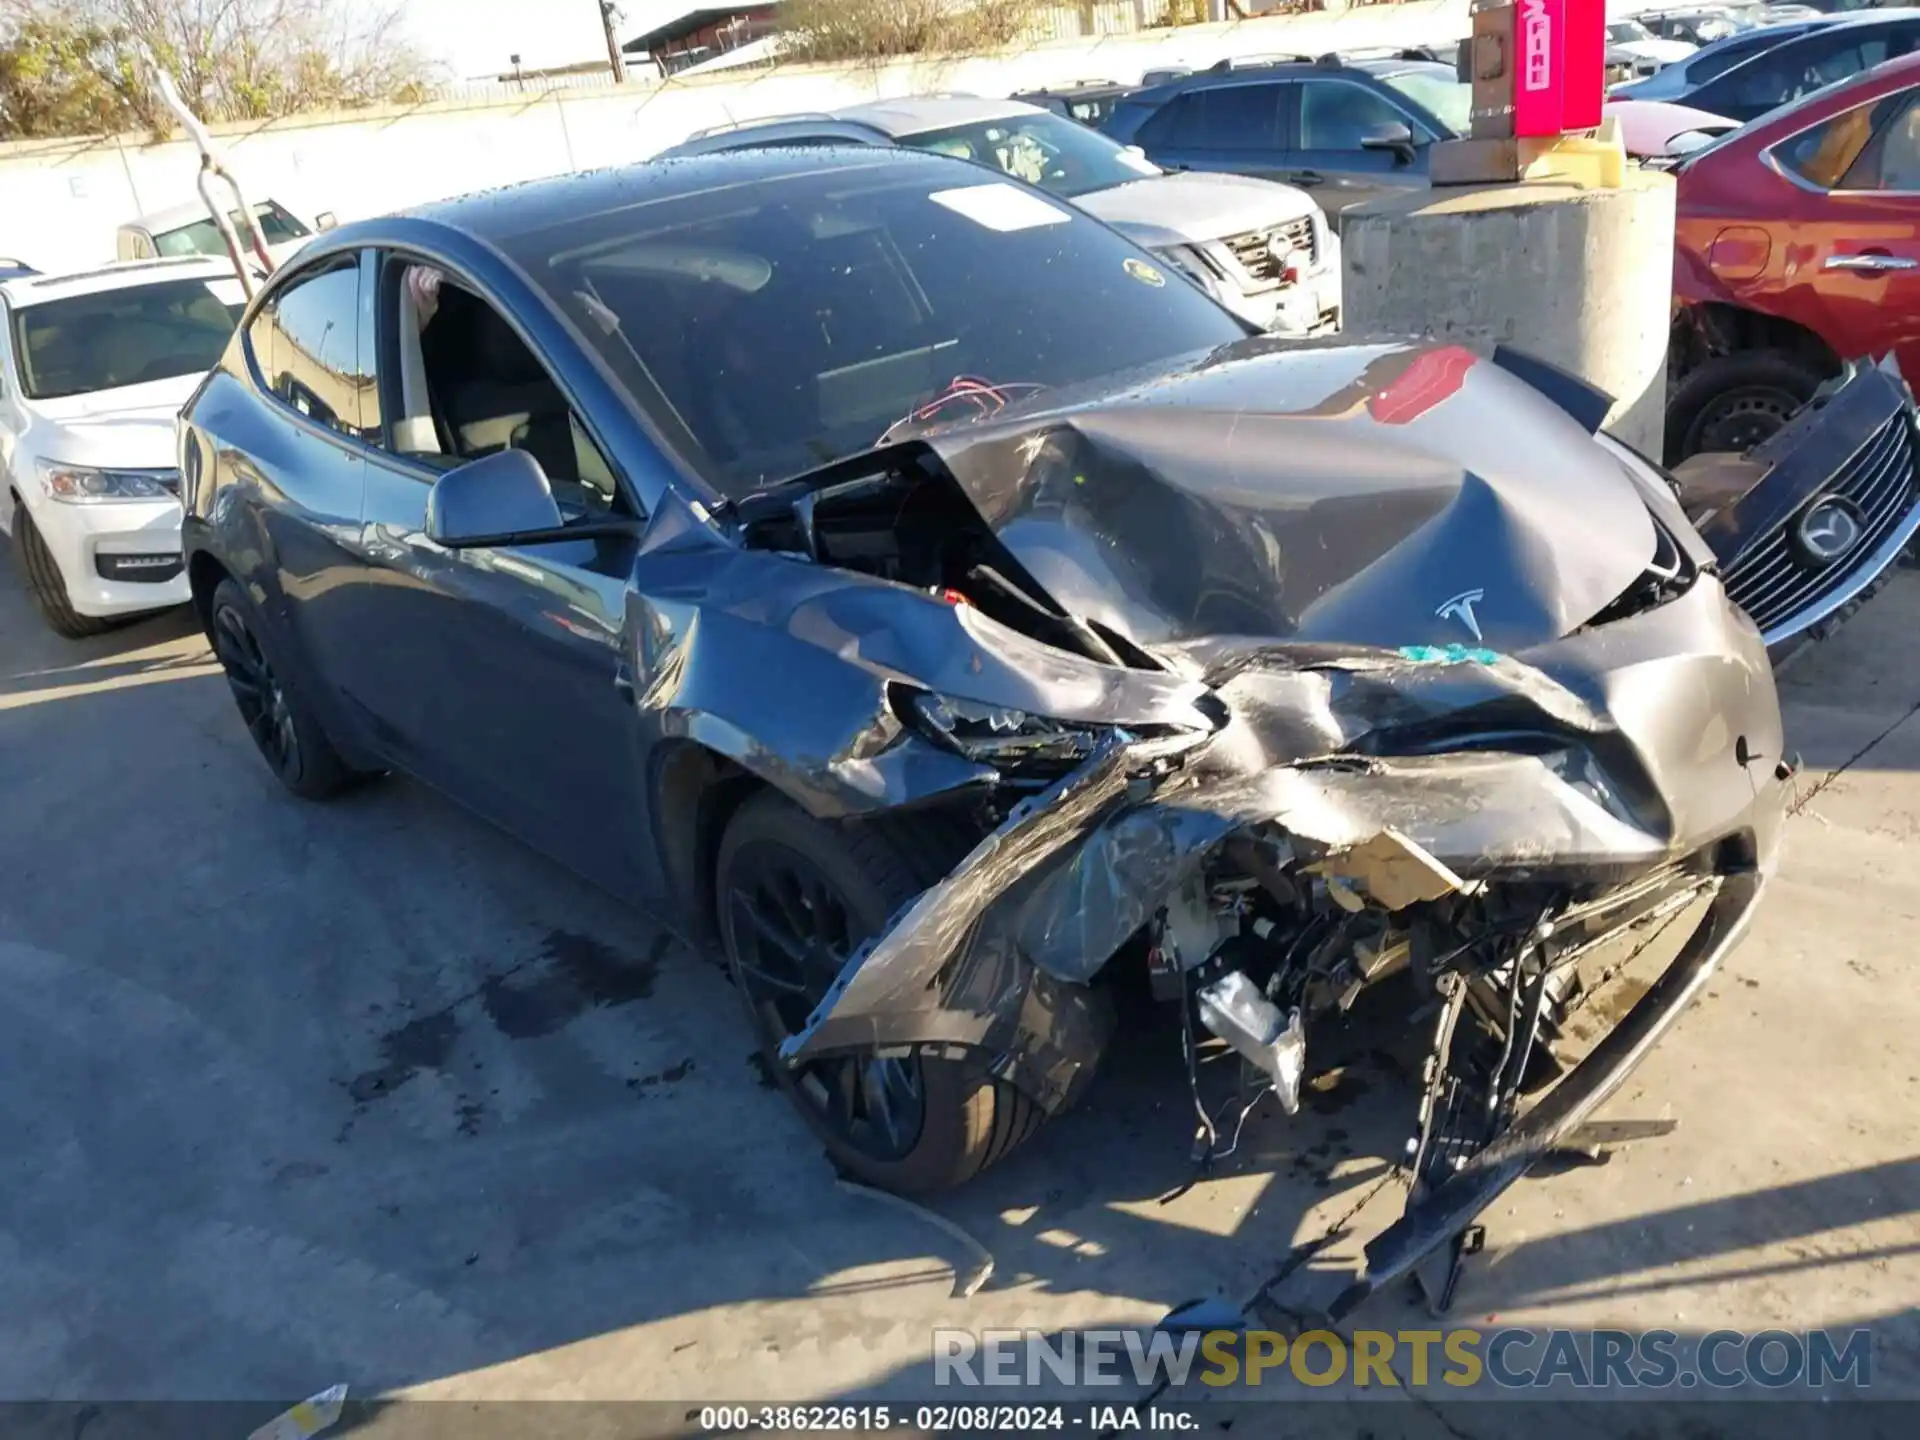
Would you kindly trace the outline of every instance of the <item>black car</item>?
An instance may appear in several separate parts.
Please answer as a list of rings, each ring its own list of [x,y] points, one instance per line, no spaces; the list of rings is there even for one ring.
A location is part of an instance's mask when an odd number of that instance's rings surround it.
[[[1744,930],[1775,861],[1789,773],[1766,645],[1728,595],[1668,476],[1596,430],[1608,397],[1521,355],[1412,344],[1329,345],[1264,339],[1115,232],[1046,194],[949,158],[900,149],[810,147],[723,153],[535,182],[325,234],[272,277],[180,419],[185,548],[195,603],[257,749],[287,789],[318,799],[386,770],[413,774],[725,955],[774,1074],[837,1162],[858,1179],[909,1191],[954,1184],[1001,1158],[1084,1091],[1113,1032],[1112,986],[1126,981],[1165,998],[1184,1053],[1239,1053],[1239,1066],[1189,1066],[1180,1104],[1210,1119],[1269,1089],[1295,1108],[1310,1043],[1363,987],[1405,983],[1408,1023],[1441,1034],[1412,1210],[1374,1246],[1364,1290],[1412,1267],[1595,1107],[1673,1020]],[[1580,1054],[1583,967],[1637,922],[1691,916],[1672,966],[1592,1055]],[[1877,390],[1832,414],[1912,423]]]
[[[1609,88],[1609,98],[1684,102],[1689,95],[1717,77],[1781,44],[1836,24],[1836,17],[1815,16],[1808,19],[1762,25],[1704,45],[1690,57],[1661,66],[1653,75]]]
[[[1656,38],[1677,41],[1703,47],[1752,30],[1755,24],[1727,7],[1708,7],[1636,13],[1633,18]]]
[[[1214,70],[1137,92],[1122,101],[1104,131],[1123,144],[1136,145],[1163,168],[1226,171],[1281,181],[1307,189],[1332,219],[1351,206],[1396,190],[1427,185],[1431,145],[1466,134],[1470,124],[1471,87],[1460,80],[1454,65],[1396,55],[1349,59],[1338,56]]]
[[[1018,93],[1010,98],[1042,107],[1095,129],[1102,127],[1132,88],[1112,81],[1094,80]]]
[[[1832,22],[1769,48],[1678,96],[1620,92],[1622,98],[1674,99],[1696,109],[1745,123],[1824,87],[1910,53],[1920,41],[1920,8],[1873,12]]]

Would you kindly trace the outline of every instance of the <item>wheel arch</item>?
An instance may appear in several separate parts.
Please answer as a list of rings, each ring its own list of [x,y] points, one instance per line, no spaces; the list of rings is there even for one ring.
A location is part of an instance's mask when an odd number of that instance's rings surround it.
[[[692,738],[674,738],[663,743],[656,751],[651,764],[649,801],[662,881],[677,907],[688,938],[704,948],[718,942],[714,871],[727,823],[746,800],[759,791],[777,787],[736,760]]]
[[[764,791],[778,794],[815,819],[890,826],[909,813],[917,823],[940,817],[943,824],[958,825],[969,835],[968,845],[982,834],[966,817],[965,805],[978,794],[971,787],[937,788],[870,810],[849,810],[830,804],[787,772],[749,751],[731,753],[710,742],[717,737],[697,735],[673,735],[656,746],[649,764],[648,804],[663,884],[689,938],[702,946],[718,942],[715,872],[722,839],[732,817],[747,800]],[[943,867],[925,877],[929,885],[946,874]]]
[[[233,577],[230,569],[208,550],[196,548],[189,557],[187,568],[191,605],[202,631],[211,637],[213,594],[222,582]]]
[[[1827,375],[1838,374],[1844,360],[1818,333],[1794,320],[1723,301],[1703,301],[1682,306],[1675,316],[1670,332],[1668,382],[1670,391],[1707,360],[1737,353],[1770,350],[1783,352],[1816,364]]]

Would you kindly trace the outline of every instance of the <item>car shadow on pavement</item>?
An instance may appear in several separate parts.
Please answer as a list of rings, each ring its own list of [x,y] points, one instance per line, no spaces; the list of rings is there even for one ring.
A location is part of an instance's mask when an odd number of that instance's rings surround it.
[[[0,542],[0,634],[5,643],[0,649],[0,695],[85,681],[95,683],[149,669],[149,662],[134,658],[158,647],[169,647],[198,633],[198,623],[190,607],[179,606],[117,624],[102,634],[77,640],[62,638],[47,627],[24,590],[13,554]],[[164,663],[179,663],[179,657],[169,654]]]

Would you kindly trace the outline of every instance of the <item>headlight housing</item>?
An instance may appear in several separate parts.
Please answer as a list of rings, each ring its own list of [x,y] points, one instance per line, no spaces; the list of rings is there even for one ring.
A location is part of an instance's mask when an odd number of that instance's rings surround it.
[[[900,706],[904,718],[924,737],[973,761],[988,764],[1083,760],[1093,753],[1103,729],[1037,716],[1009,707],[996,706],[920,691],[905,693]]]
[[[1158,252],[1161,257],[1176,267],[1215,299],[1224,303],[1227,297],[1222,281],[1202,251],[1193,246],[1175,245]]]
[[[42,491],[50,500],[71,504],[139,502],[173,498],[177,491],[177,472],[106,469],[40,459],[37,466]]]

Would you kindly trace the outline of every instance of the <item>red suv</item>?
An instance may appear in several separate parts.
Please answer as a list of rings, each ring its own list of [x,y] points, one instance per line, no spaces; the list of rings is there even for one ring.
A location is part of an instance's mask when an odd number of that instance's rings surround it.
[[[1679,167],[1674,323],[1666,438],[1669,465],[1701,451],[1746,451],[1779,429],[1846,360],[1893,355],[1910,381],[1920,379],[1920,56],[1914,54],[1814,93],[1690,155]]]

